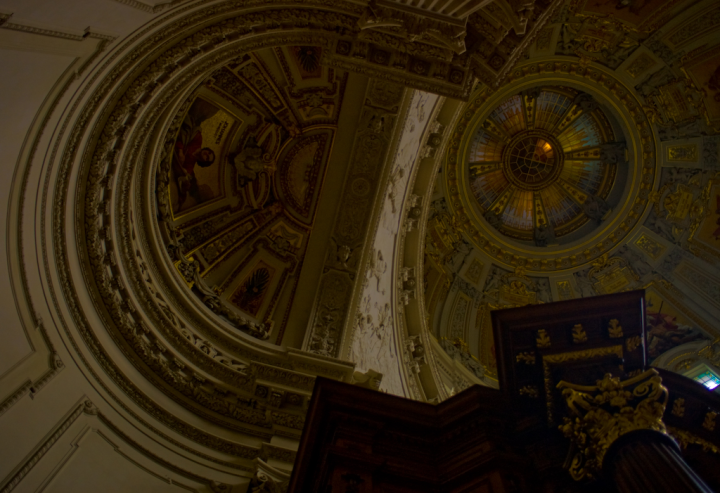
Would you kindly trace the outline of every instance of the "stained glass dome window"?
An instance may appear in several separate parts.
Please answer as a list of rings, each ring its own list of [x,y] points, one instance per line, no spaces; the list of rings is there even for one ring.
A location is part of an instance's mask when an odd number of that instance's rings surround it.
[[[587,94],[566,87],[547,87],[525,91],[508,98],[496,107],[474,132],[470,142],[467,156],[470,190],[487,222],[507,237],[534,242],[539,247],[574,231],[590,221],[600,222],[611,213],[611,207],[605,200],[613,187],[618,165],[624,161],[624,144],[616,142],[615,132],[604,110]]]
[[[716,375],[709,371],[707,371],[695,377],[695,380],[703,385],[710,390],[714,390],[716,387],[720,386],[720,379]]]

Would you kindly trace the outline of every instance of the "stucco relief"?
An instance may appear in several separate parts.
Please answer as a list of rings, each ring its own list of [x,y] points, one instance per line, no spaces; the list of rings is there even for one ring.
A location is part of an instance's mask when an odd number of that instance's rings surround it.
[[[397,122],[397,113],[405,90],[400,86],[373,80],[368,87],[358,126],[358,132],[354,143],[350,166],[345,181],[345,191],[335,218],[334,232],[326,256],[322,286],[315,303],[315,310],[305,345],[309,351],[324,356],[337,357],[344,329],[347,325],[350,296],[353,282],[359,269],[352,253],[367,241],[368,227],[388,149],[390,138]],[[380,290],[380,276],[389,269],[381,251],[372,252],[371,269],[376,278],[376,287]],[[331,284],[346,286],[342,302],[338,304],[330,299],[339,299],[332,288],[326,288]],[[379,105],[394,105],[391,110],[383,109]]]
[[[421,146],[421,140],[429,123],[428,118],[438,100],[438,96],[416,91],[410,102],[404,129],[400,137],[384,191],[384,196],[365,274],[360,304],[354,325],[349,359],[356,362],[356,369],[362,372],[372,369],[383,374],[380,390],[402,396],[409,396],[400,354],[403,350],[402,341],[398,339],[398,328],[395,315],[401,301],[393,291],[401,266],[397,266],[399,252],[397,251],[398,239],[402,224],[402,206],[410,195],[408,190]]]

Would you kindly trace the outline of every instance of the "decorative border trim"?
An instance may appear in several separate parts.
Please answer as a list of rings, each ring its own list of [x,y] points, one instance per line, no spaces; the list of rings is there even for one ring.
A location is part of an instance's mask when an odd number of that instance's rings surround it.
[[[156,455],[136,442],[123,432],[104,415],[99,410],[90,400],[86,400],[76,406],[70,414],[52,433],[42,444],[38,446],[3,486],[1,493],[9,493],[13,491],[70,427],[82,414],[97,416],[99,420],[121,439],[143,455],[162,467],[197,482],[209,485],[212,491],[229,491],[229,486],[185,470]]]
[[[8,22],[13,14],[0,14],[0,28],[37,35],[47,36],[75,41],[82,41],[86,38],[91,38],[103,40],[110,42],[114,41],[118,37],[105,34],[96,33],[86,29],[84,34],[82,35],[25,25]]]
[[[138,0],[112,0],[114,1],[130,7],[150,13],[158,13],[168,9],[188,0],[172,0],[168,2],[152,6]]]
[[[23,480],[32,469],[78,418],[82,415],[86,405],[84,402],[75,407],[71,413],[52,433],[47,439],[32,452],[29,458],[23,463],[4,485],[0,493],[8,493],[14,490],[17,485]]]
[[[3,401],[0,404],[0,417],[12,407],[16,403],[27,393],[29,392],[32,385],[32,380],[28,380],[22,384],[22,385]]]

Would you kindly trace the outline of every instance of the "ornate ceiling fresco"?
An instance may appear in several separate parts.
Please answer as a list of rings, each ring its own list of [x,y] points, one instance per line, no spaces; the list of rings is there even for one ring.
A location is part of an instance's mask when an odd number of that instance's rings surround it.
[[[255,337],[281,343],[314,220],[348,77],[347,73],[320,66],[322,48],[315,46],[285,46],[264,50],[236,59],[212,73],[206,82],[195,90],[180,107],[167,132],[168,156],[158,167],[156,179],[160,226],[170,258],[193,292],[216,313]]]
[[[282,483],[291,467],[316,376],[351,381],[413,399],[437,402],[474,383],[498,385],[489,313],[492,309],[571,299],[646,287],[650,355],[675,370],[709,359],[706,345],[717,337],[720,318],[720,8],[714,0],[421,2],[312,0],[288,2],[188,0],[177,3],[72,77],[36,128],[34,150],[14,188],[11,215],[19,217],[11,265],[29,327],[46,325],[59,358],[90,382],[87,400],[126,429],[143,434],[214,479],[218,469],[244,487],[259,470]]]

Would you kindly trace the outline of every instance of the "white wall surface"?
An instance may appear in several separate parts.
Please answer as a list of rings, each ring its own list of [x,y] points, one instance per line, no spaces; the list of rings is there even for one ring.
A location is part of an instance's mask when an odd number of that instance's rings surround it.
[[[85,29],[89,27],[91,31],[122,37],[126,36],[156,15],[113,0],[1,0],[0,5],[0,12],[13,14],[9,22],[77,34],[82,34]],[[160,2],[146,0],[142,3],[153,5]]]
[[[5,158],[0,161],[0,227],[3,240],[0,244],[0,256],[3,260],[0,264],[0,314],[2,338],[3,342],[0,346],[0,377],[32,352],[31,346],[19,319],[9,278],[9,270],[7,250],[7,218],[8,202],[14,170],[25,137],[46,96],[58,79],[74,60],[73,56],[9,49],[0,49],[0,66],[4,67],[0,81],[0,114],[4,116],[0,121],[0,154]]]

